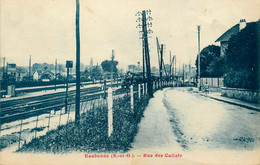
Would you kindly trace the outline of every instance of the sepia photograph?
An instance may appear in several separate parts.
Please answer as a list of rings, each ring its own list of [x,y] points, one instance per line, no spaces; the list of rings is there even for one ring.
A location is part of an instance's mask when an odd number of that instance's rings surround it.
[[[260,159],[260,0],[107,0],[0,0],[0,165],[69,165],[73,164],[82,165],[98,164],[105,165],[260,165]]]

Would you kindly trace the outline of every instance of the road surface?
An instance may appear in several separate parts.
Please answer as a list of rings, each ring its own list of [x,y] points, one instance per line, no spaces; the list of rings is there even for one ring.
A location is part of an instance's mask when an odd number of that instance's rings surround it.
[[[154,95],[154,98],[151,99],[142,119],[139,126],[139,131],[132,145],[134,150],[143,150],[150,151],[153,149],[164,151],[180,152],[187,156],[190,156],[193,161],[196,156],[203,158],[210,153],[212,158],[216,157],[221,152],[224,154],[220,158],[232,161],[232,156],[234,159],[234,153],[237,158],[237,162],[241,158],[241,163],[247,158],[242,156],[243,155],[251,156],[250,159],[254,163],[253,159],[257,157],[252,154],[256,154],[260,147],[260,113],[256,111],[251,110],[234,105],[214,100],[189,91],[185,88],[167,88],[161,91],[157,91]],[[200,154],[198,151],[203,151],[204,156]]]

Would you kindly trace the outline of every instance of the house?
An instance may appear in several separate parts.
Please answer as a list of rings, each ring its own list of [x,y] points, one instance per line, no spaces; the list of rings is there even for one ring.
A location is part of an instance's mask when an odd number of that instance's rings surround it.
[[[227,48],[228,48],[228,42],[232,35],[236,34],[243,29],[249,24],[254,23],[252,22],[247,23],[245,19],[240,19],[240,22],[239,23],[235,25],[220,36],[215,42],[220,42],[221,54],[221,56],[224,56]]]
[[[39,79],[39,74],[37,70],[33,73],[33,79],[34,81],[38,81]]]

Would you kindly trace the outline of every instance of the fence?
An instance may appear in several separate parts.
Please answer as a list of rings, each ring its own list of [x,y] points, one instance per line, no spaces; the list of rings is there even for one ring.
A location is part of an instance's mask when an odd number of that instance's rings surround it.
[[[223,87],[223,80],[225,79],[221,78],[201,78],[200,82],[201,80],[201,86],[205,86],[206,82],[209,86],[210,87]]]
[[[37,114],[36,116],[29,119],[24,119],[20,120],[19,128],[18,141],[18,151],[23,144],[38,137],[46,134],[49,130],[58,128],[62,125],[68,124],[74,120],[75,112],[75,103],[68,103],[68,112],[65,112],[65,107],[62,108],[56,111],[55,110],[51,110],[46,113],[41,115]],[[116,88],[109,88],[102,93],[98,95],[94,98],[89,98],[91,99],[85,98],[81,99],[81,105],[80,114],[88,113],[90,109],[95,109],[99,107],[107,107],[108,116],[108,121],[107,125],[108,129],[108,136],[111,136],[114,127],[113,122],[113,106],[114,100],[118,99],[126,95],[129,96],[129,102],[131,106],[131,110],[134,111],[134,105],[136,100],[141,99],[141,97],[147,95],[147,83],[142,84],[137,84],[130,87],[130,91],[124,90],[117,92]],[[172,86],[174,82],[168,82],[164,81],[160,83],[159,81],[154,81],[152,84],[154,92],[158,89],[162,89],[164,87]],[[28,127],[31,127],[31,133],[23,136],[24,131],[28,130]],[[31,119],[34,118],[34,120]]]

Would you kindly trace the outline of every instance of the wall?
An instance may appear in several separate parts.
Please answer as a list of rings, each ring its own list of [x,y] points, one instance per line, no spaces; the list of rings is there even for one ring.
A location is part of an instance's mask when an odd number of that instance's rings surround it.
[[[222,87],[221,90],[221,95],[226,97],[239,99],[240,100],[251,102],[258,103],[260,103],[260,91],[249,90],[247,89],[231,88]]]

